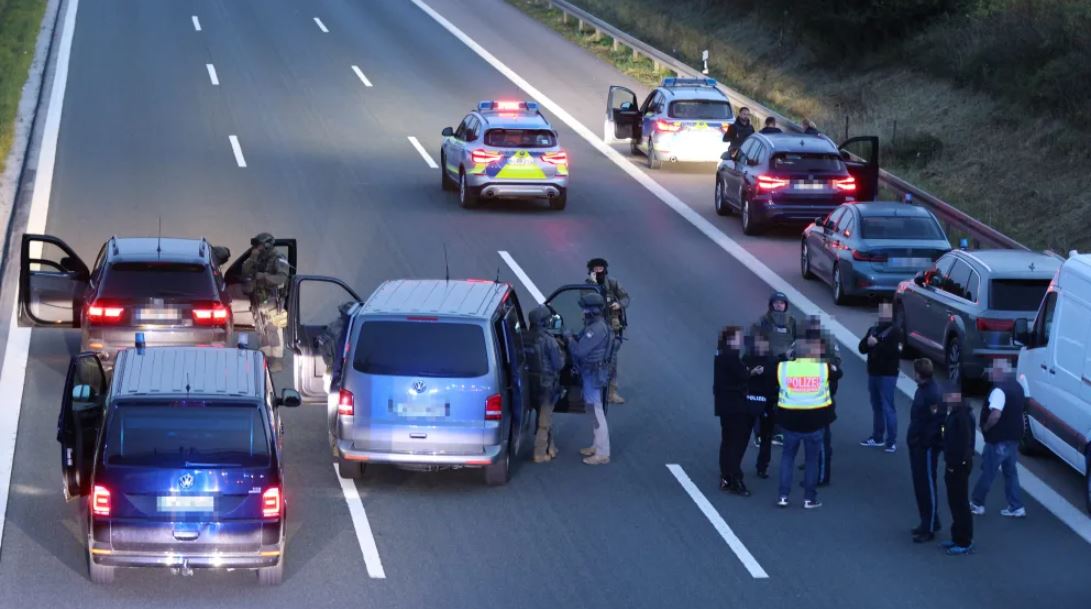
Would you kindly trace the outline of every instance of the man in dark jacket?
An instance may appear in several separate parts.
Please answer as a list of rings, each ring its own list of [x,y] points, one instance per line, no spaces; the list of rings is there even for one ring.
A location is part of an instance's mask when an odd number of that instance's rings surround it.
[[[611,404],[623,404],[626,400],[618,393],[617,374],[618,359],[617,352],[623,341],[624,330],[627,326],[627,312],[630,302],[630,297],[627,291],[622,287],[617,279],[608,276],[608,261],[603,258],[593,258],[586,263],[589,275],[585,283],[601,285],[605,290],[606,307],[605,314],[609,325],[618,339],[616,345],[614,356],[610,363],[610,378],[608,388],[607,402]]]
[[[749,410],[758,417],[758,453],[756,465],[758,478],[768,478],[768,469],[771,458],[772,439],[775,427],[775,407],[777,402],[778,386],[776,373],[779,360],[771,354],[768,340],[760,334],[751,337],[751,346],[743,361],[751,373],[748,380],[746,398],[750,406]]]
[[[760,133],[765,134],[777,134],[784,132],[777,126],[775,117],[770,116],[765,119],[764,126],[760,131]]]
[[[972,552],[973,540],[973,523],[969,500],[969,478],[973,460],[975,436],[975,426],[971,409],[963,402],[960,390],[956,387],[946,389],[943,399],[949,410],[943,429],[943,446],[945,466],[945,480],[949,507],[952,513],[951,540],[943,544],[948,555],[964,555]]]
[[[913,540],[916,544],[934,540],[935,532],[941,529],[938,513],[937,488],[936,477],[939,453],[942,449],[942,429],[947,414],[939,387],[933,378],[934,368],[931,359],[921,358],[914,361],[914,371],[918,385],[912,405],[907,440],[913,484],[920,518],[920,525],[912,530]]]
[[[741,107],[735,121],[729,126],[723,137],[723,141],[729,143],[729,149],[733,151],[739,148],[749,136],[753,134],[755,130],[751,122],[750,111],[748,107]]]
[[[721,424],[720,467],[721,474],[720,489],[745,497],[751,494],[744,483],[741,462],[745,452],[750,432],[754,425],[754,416],[746,399],[747,387],[751,372],[743,362],[741,353],[743,337],[741,328],[730,326],[723,329],[720,334],[714,364],[714,390],[715,413]]]
[[[879,304],[878,323],[870,328],[859,343],[859,352],[867,355],[868,385],[873,416],[873,431],[870,437],[860,443],[863,447],[885,447],[885,452],[894,453],[896,449],[897,421],[894,398],[899,369],[903,338],[899,327],[893,323],[893,307],[891,303],[885,302]]]
[[[974,514],[982,516],[985,512],[984,502],[998,469],[1002,471],[1005,483],[1005,493],[1008,505],[999,512],[1004,517],[1022,518],[1027,515],[1022,501],[1017,469],[1018,443],[1023,434],[1025,398],[1024,391],[1015,378],[1010,362],[1005,358],[996,358],[990,369],[990,376],[993,382],[993,387],[988,397],[987,406],[982,406],[980,424],[985,442],[982,457],[981,473],[974,488],[971,509]]]
[[[820,133],[817,128],[814,122],[809,119],[804,118],[802,123],[803,133],[809,135],[819,135]]]
[[[552,315],[551,310],[543,305],[535,308],[528,315],[530,330],[524,341],[527,357],[528,375],[533,405],[537,411],[537,429],[534,442],[533,459],[534,463],[544,463],[556,457],[558,450],[553,439],[551,428],[553,411],[560,393],[560,375],[565,363],[565,359],[556,337],[550,333],[548,326]]]
[[[773,292],[769,299],[767,312],[754,325],[751,329],[752,336],[763,335],[769,343],[771,352],[774,357],[783,360],[788,358],[792,347],[797,337],[797,324],[795,319],[789,311],[790,305],[787,296],[781,292]]]

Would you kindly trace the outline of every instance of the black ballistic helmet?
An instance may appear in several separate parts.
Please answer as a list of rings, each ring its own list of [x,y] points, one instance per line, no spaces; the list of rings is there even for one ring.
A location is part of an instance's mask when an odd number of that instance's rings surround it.
[[[777,291],[772,293],[769,299],[768,304],[770,311],[772,308],[774,303],[779,301],[784,303],[787,309],[790,303],[787,296],[782,292]]]
[[[596,292],[589,292],[582,295],[579,300],[579,306],[584,309],[603,309],[605,306],[605,302],[602,296]]]
[[[264,246],[270,247],[274,245],[275,239],[272,234],[266,232],[262,232],[253,237],[250,242],[251,246],[266,245]]]

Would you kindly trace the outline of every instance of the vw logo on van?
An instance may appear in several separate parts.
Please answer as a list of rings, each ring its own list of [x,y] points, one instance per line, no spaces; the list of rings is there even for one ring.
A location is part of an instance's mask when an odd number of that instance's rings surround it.
[[[416,393],[423,393],[427,387],[423,381],[419,380],[413,383],[412,388]]]
[[[186,474],[182,475],[179,479],[178,482],[180,489],[186,490],[192,488],[195,480],[192,474]]]

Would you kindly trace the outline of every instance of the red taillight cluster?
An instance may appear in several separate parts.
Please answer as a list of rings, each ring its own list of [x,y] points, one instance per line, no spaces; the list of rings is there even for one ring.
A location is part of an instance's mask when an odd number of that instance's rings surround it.
[[[94,301],[87,309],[87,322],[95,324],[115,324],[119,323],[123,320],[125,312],[125,308],[121,306],[100,301]]]
[[[502,396],[499,394],[495,394],[488,397],[486,401],[485,416],[485,421],[500,421],[502,418]]]
[[[90,500],[90,505],[93,515],[98,516],[103,516],[107,517],[111,515],[112,502],[111,501],[111,495],[108,489],[100,485],[94,485]]]
[[[997,331],[1006,332],[1013,331],[1014,327],[1014,320],[996,319],[978,318],[976,322],[976,326],[979,331]]]
[[[471,151],[471,159],[476,164],[483,164],[487,165],[501,160],[503,156],[500,152],[484,149],[475,149]]]
[[[656,131],[663,132],[672,133],[680,131],[683,126],[681,122],[671,122],[661,119],[657,119],[654,125]]]
[[[852,255],[853,259],[857,261],[870,262],[886,262],[888,258],[887,254],[881,253],[873,253],[857,250],[853,250]]]
[[[226,306],[221,303],[203,303],[199,304],[195,304],[192,310],[192,317],[195,325],[204,326],[223,326],[227,325],[230,315],[230,311]]]
[[[731,124],[726,122],[722,123],[721,122],[720,128],[723,133],[726,133],[730,128]]]
[[[264,518],[279,518],[282,508],[282,501],[280,487],[270,487],[263,492],[262,497],[262,514]]]
[[[544,162],[556,165],[568,164],[567,152],[563,150],[558,151],[544,153],[541,157]]]
[[[354,416],[354,396],[352,392],[343,388],[339,391],[337,411],[339,415]]]
[[[766,175],[759,175],[757,178],[757,186],[760,191],[769,192],[781,189],[788,187],[790,183],[790,179]]]
[[[856,179],[852,176],[847,176],[849,177],[833,179],[832,184],[835,190],[842,192],[855,192],[856,188]]]

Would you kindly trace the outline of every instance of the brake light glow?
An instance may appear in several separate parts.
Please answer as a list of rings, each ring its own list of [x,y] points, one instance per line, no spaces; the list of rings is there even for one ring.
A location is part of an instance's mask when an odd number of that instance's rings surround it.
[[[112,504],[110,492],[106,487],[99,485],[95,485],[91,496],[90,503],[93,515],[110,517]]]
[[[757,178],[757,186],[759,190],[768,192],[786,188],[790,183],[789,179],[766,175],[759,175]]]
[[[722,132],[726,133],[730,128],[731,124],[726,122],[722,123],[721,122],[720,128]]]
[[[208,326],[222,326],[226,325],[230,315],[229,309],[220,303],[196,305],[192,310],[192,315],[195,325]]]
[[[502,396],[499,394],[495,394],[488,397],[486,401],[485,418],[486,421],[500,421],[502,417]]]
[[[485,165],[500,161],[503,155],[499,152],[485,149],[475,149],[471,151],[471,159],[476,164],[485,164]]]
[[[1014,330],[1014,320],[1013,320],[978,318],[976,322],[976,326],[979,331],[997,331],[1006,332]]]
[[[275,518],[280,517],[282,505],[280,488],[275,486],[265,490],[262,495],[262,515],[266,518]]]
[[[338,415],[354,416],[354,396],[351,391],[343,388],[339,391],[338,404]]]
[[[568,163],[567,154],[565,150],[559,150],[559,151],[544,153],[541,158],[545,162],[555,165],[562,165]]]
[[[847,176],[849,177],[833,179],[832,184],[835,189],[842,192],[855,192],[856,188],[856,182],[854,176]]]
[[[104,304],[99,301],[96,301],[87,308],[87,320],[92,323],[105,324],[119,323],[121,321],[125,311],[124,307]]]
[[[667,132],[671,133],[680,131],[682,127],[682,122],[669,122],[659,118],[655,123],[655,129],[660,132]]]
[[[888,256],[884,253],[873,253],[855,250],[852,253],[853,259],[857,261],[872,262],[887,262]]]

